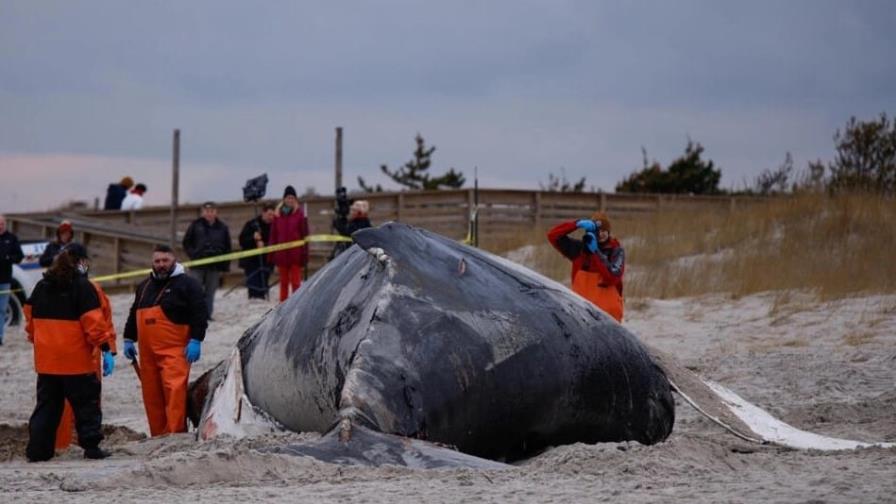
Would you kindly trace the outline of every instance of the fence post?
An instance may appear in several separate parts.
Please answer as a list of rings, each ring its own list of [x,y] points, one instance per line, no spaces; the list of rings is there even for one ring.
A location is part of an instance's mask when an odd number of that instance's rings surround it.
[[[542,219],[541,214],[541,191],[534,191],[533,196],[534,201],[533,203],[534,219],[533,217],[534,226],[536,230],[540,230],[541,226]]]
[[[114,238],[113,255],[113,270],[115,274],[121,273],[121,240],[118,236]],[[116,284],[120,284],[120,279],[116,280]]]

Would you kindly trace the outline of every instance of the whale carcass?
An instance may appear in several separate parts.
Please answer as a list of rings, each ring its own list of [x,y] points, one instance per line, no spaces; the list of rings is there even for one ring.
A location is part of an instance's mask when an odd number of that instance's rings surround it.
[[[206,437],[222,429],[222,414],[216,417],[211,390],[221,390],[227,367],[240,369],[228,395],[238,394],[245,403],[236,408],[270,419],[289,430],[327,432],[346,443],[358,432],[387,434],[448,445],[464,453],[493,460],[512,460],[528,456],[547,446],[573,442],[632,441],[653,445],[669,436],[674,422],[674,404],[669,381],[636,337],[604,313],[559,284],[501,258],[424,230],[395,222],[354,233],[354,245],[314,275],[300,291],[247,331],[237,346],[239,355],[194,383],[190,396],[203,407],[201,433]]]

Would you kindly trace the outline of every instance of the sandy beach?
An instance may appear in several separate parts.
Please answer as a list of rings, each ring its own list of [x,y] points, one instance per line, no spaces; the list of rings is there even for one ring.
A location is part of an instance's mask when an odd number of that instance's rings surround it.
[[[374,468],[332,465],[307,458],[261,453],[257,449],[315,435],[283,434],[250,439],[198,442],[189,434],[142,440],[147,430],[136,376],[121,356],[114,374],[103,382],[104,422],[110,435],[103,445],[114,455],[103,461],[85,461],[76,446],[48,463],[30,464],[24,460],[25,425],[35,402],[31,347],[20,328],[14,328],[0,349],[0,502],[168,502],[179,500],[194,502],[460,502],[656,502],[673,500],[691,502],[891,502],[896,500],[896,449],[875,448],[842,452],[801,451],[747,443],[723,431],[678,400],[674,432],[666,442],[650,447],[632,443],[558,446],[505,470],[416,470],[392,466]],[[629,300],[625,324],[644,341],[674,355],[694,371],[728,387],[796,427],[827,435],[866,441],[896,441],[896,296],[868,296],[820,303],[807,293],[766,293],[734,299],[723,295],[669,300]],[[226,297],[219,295],[201,359],[193,369],[193,378],[226,357],[243,331],[274,305],[264,302],[246,302],[244,291],[238,290]],[[131,296],[111,296],[117,329],[121,332]]]

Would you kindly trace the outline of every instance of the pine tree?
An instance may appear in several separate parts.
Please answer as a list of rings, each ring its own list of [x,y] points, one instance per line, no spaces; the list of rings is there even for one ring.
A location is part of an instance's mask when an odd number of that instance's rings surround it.
[[[386,164],[381,165],[380,170],[397,183],[408,188],[416,190],[434,190],[444,188],[461,188],[465,182],[463,174],[451,168],[447,173],[437,177],[431,177],[427,171],[432,163],[432,155],[436,149],[435,145],[427,148],[423,138],[418,132],[415,138],[416,147],[413,153],[414,157],[400,168],[394,171],[390,170]]]

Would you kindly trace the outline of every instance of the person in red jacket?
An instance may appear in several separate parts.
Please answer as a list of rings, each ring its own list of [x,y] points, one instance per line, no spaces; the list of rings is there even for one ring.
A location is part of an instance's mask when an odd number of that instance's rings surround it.
[[[114,368],[114,335],[109,331],[97,291],[86,277],[87,259],[83,246],[68,246],[56,256],[43,278],[35,287],[24,308],[27,322],[26,331],[34,347],[34,367],[38,375],[36,405],[29,421],[29,438],[25,453],[29,462],[46,461],[53,457],[56,433],[66,400],[70,403],[74,414],[79,444],[84,450],[84,458],[101,459],[109,455],[98,446],[102,439],[102,414],[100,406],[101,385],[96,373],[95,350],[100,349],[104,375],[110,375]]]
[[[625,256],[624,249],[616,238],[611,237],[611,223],[604,212],[595,212],[591,218],[560,223],[549,231],[547,235],[549,242],[562,254],[572,262],[571,279],[572,290],[587,299],[622,323],[624,309],[623,286],[623,277],[625,266]],[[581,228],[585,233],[582,240],[567,236]]]
[[[307,220],[299,204],[295,189],[291,186],[287,186],[284,192],[283,200],[278,206],[275,217],[270,227],[270,245],[290,242],[304,239],[309,233]],[[285,301],[291,293],[296,291],[300,287],[303,267],[308,263],[308,248],[305,244],[301,246],[273,252],[268,257],[270,262],[276,266],[280,279],[280,302]]]

